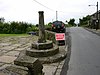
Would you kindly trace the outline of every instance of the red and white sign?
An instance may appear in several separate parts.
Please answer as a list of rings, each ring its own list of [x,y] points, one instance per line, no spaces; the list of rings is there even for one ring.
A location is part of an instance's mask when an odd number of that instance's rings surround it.
[[[57,33],[56,32],[55,37],[57,41],[60,40],[65,40],[65,33]]]

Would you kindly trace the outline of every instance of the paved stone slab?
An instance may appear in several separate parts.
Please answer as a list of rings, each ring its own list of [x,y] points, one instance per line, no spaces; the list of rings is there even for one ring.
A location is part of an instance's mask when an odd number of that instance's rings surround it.
[[[0,43],[0,47],[2,47],[11,45],[11,43]]]
[[[60,75],[61,69],[58,69],[56,73],[56,75]]]
[[[9,52],[4,55],[9,56],[17,57],[18,56],[20,52],[18,51],[11,51]]]
[[[2,72],[1,71],[0,75],[8,75],[6,74]]]
[[[28,75],[27,69],[28,70],[27,68],[14,65],[10,65],[12,66],[9,66],[5,68],[9,73],[9,75]],[[12,73],[14,74],[11,74]]]
[[[21,37],[18,41],[18,43],[23,44],[25,44],[27,40],[28,39],[22,38]]]
[[[11,66],[11,64],[4,64],[0,67],[0,71],[1,70],[9,66]]]
[[[8,51],[2,50],[0,50],[0,56],[7,52]]]
[[[66,60],[64,60],[60,62],[60,65],[63,65],[65,61]]]
[[[45,74],[43,75],[54,75],[55,71],[57,67],[55,66],[44,65],[43,68],[43,72],[45,72]]]
[[[58,69],[62,69],[62,65],[60,65],[59,64]]]
[[[0,62],[7,63],[11,63],[18,57],[6,56],[1,56],[0,58]]]
[[[0,51],[0,56],[4,53]]]
[[[21,75],[7,70],[6,69],[2,69],[1,71],[0,69],[0,75]]]
[[[49,64],[49,66],[58,66],[59,64],[59,62],[55,63]]]
[[[6,46],[6,47],[1,48],[1,50],[5,50],[9,51],[14,49],[15,47],[10,46]]]
[[[22,45],[23,44],[13,44],[12,47],[18,47]]]
[[[27,49],[25,48],[16,48],[15,51],[21,51]]]
[[[0,67],[3,65],[5,64],[0,62]]]
[[[6,37],[4,38],[3,38],[2,42],[10,42],[10,38]]]
[[[5,50],[9,51],[14,49],[15,47],[10,46],[6,46],[2,48],[1,49],[1,50]]]
[[[31,43],[28,42],[21,47],[24,47],[31,46]]]

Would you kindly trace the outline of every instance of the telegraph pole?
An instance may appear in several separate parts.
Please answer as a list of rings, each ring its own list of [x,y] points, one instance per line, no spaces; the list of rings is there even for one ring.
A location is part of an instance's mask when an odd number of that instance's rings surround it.
[[[58,19],[58,11],[56,11],[56,22]]]
[[[99,29],[99,23],[98,12],[98,1],[96,5],[88,5],[91,6],[96,6],[97,7],[96,16],[96,30]]]

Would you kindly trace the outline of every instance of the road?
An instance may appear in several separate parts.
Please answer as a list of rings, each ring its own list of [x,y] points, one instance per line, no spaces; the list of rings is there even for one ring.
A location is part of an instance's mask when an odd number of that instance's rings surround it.
[[[88,31],[82,28],[78,27],[74,27],[70,28],[70,30],[72,39],[71,42],[72,43],[71,50],[70,60],[68,65],[67,64],[66,62],[68,61],[66,60],[64,65],[62,69],[61,75],[100,75],[100,36],[99,36]],[[68,66],[68,70],[67,71],[67,66]]]

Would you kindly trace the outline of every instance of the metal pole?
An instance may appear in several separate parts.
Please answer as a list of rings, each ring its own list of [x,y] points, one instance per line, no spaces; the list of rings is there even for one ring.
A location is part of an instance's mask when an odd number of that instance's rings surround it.
[[[98,1],[96,7],[97,5],[97,14],[96,19],[97,17],[96,24],[97,24],[96,29],[96,31],[99,27],[98,15]]]

